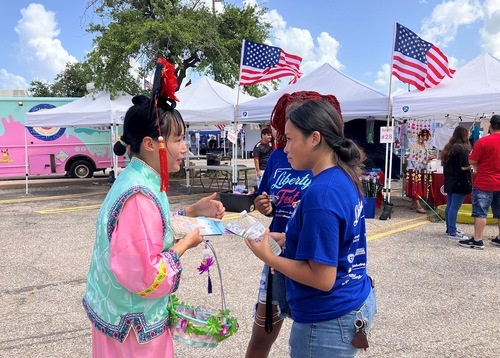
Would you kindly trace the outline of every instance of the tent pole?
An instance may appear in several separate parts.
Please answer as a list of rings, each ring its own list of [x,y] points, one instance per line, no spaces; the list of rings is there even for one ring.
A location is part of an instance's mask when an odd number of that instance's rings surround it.
[[[27,137],[27,132],[28,130],[25,125],[24,130],[24,140],[25,160],[25,193],[27,194],[29,193],[28,184],[29,169],[28,160],[28,156]]]
[[[116,131],[115,133],[116,127],[116,122],[114,117],[112,113],[112,122],[110,128],[110,136],[111,141],[110,145],[111,159],[111,166],[113,173],[113,177],[109,179],[111,179],[111,183],[113,182],[116,177],[116,156],[114,153],[113,147],[117,137],[116,136]]]
[[[191,151],[190,144],[188,147],[188,142],[191,143],[191,140],[189,135],[185,135],[185,144],[188,149],[189,150],[185,153],[184,160],[184,167],[186,178],[186,187],[190,189],[190,169],[188,168],[191,164]],[[187,124],[187,126],[186,130],[189,134],[189,124]]]
[[[393,154],[394,147],[393,143],[393,139],[390,144],[389,142],[390,148],[390,153],[389,166],[388,185],[388,191],[387,200],[390,204],[391,200],[391,192],[392,180],[391,182],[392,174]],[[394,133],[394,117],[390,116],[392,117],[391,123],[391,127]],[[393,137],[394,139],[394,134]]]
[[[235,142],[233,144],[233,165],[232,172],[233,170],[232,177],[232,187],[233,191],[235,190],[238,183],[238,177],[237,179],[238,174],[237,167],[237,155],[238,145],[237,147],[238,139],[238,116],[239,100],[241,88],[241,86],[238,86],[237,99],[235,109],[234,129],[236,136]]]

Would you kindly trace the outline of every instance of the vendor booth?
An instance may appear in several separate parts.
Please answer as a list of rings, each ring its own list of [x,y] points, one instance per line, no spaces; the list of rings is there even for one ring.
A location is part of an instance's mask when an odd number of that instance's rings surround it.
[[[446,203],[446,195],[443,190],[444,177],[442,173],[442,168],[433,168],[429,166],[431,159],[437,159],[439,152],[448,141],[455,127],[459,125],[464,125],[476,130],[494,114],[500,112],[500,61],[488,53],[484,53],[479,56],[456,71],[453,78],[446,77],[438,86],[421,91],[417,90],[394,96],[392,115],[407,122],[401,126],[405,130],[406,147],[411,148],[419,132],[424,129],[429,131],[430,137],[423,146],[421,151],[423,167],[409,167],[415,170],[407,170],[405,177],[406,196],[413,197],[417,194],[421,195],[431,206],[438,206]],[[466,198],[465,203],[470,203],[470,195]]]
[[[423,118],[443,123],[450,118],[455,118],[459,120],[473,119],[479,116],[491,117],[493,113],[500,113],[500,61],[488,53],[484,53],[479,56],[456,71],[453,78],[445,77],[438,86],[421,91],[416,90],[401,94],[393,97],[393,116],[397,118]]]
[[[416,197],[416,195],[420,195],[430,206],[436,207],[447,203],[447,196],[444,190],[444,176],[442,172],[434,171],[409,169],[406,173],[405,182],[406,187],[405,191],[410,198]],[[468,194],[463,202],[470,204],[472,201],[471,194]],[[471,177],[475,178],[475,172]]]

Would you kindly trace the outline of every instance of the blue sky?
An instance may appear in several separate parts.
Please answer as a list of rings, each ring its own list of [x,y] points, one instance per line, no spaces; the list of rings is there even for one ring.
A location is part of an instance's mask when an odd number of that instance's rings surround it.
[[[284,0],[271,0],[263,1],[247,0],[247,2],[268,8],[266,17],[273,25],[273,33],[268,43],[281,47],[286,51],[303,57],[302,69],[305,75],[326,62],[353,78],[386,93],[388,89],[394,22],[400,23],[441,48],[448,57],[453,68],[458,68],[486,51],[500,59],[500,0],[452,0],[448,1],[426,0],[318,0],[303,2]],[[32,80],[52,81],[68,61],[82,61],[92,46],[92,37],[85,32],[85,27],[92,18],[93,14],[85,11],[87,0],[41,0],[37,2],[17,0],[5,2],[0,17],[0,30],[2,35],[0,43],[0,89],[26,89]],[[393,78],[393,92],[405,90],[406,86]],[[242,0],[225,0],[241,6]]]

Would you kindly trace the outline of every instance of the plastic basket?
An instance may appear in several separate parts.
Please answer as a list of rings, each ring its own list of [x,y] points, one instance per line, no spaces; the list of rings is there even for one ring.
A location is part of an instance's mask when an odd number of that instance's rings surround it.
[[[236,333],[239,327],[236,318],[230,316],[230,312],[226,307],[225,297],[224,295],[221,272],[218,260],[214,248],[210,242],[205,242],[210,249],[213,255],[218,272],[221,290],[221,309],[217,311],[211,310],[203,306],[191,306],[179,301],[175,295],[172,295],[167,307],[170,313],[171,321],[171,328],[173,339],[188,344],[192,346],[212,348],[217,346],[219,342],[224,340]]]

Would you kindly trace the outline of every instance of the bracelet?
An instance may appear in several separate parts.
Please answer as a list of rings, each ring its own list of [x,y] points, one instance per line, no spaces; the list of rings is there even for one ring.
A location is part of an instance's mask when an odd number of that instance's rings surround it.
[[[172,211],[171,214],[170,212],[171,216],[184,216],[186,215],[185,208],[182,208],[176,211]]]

